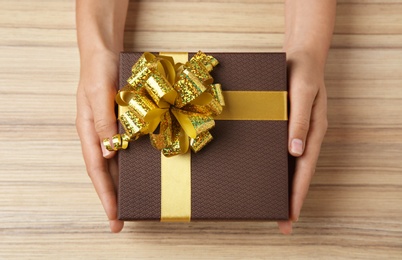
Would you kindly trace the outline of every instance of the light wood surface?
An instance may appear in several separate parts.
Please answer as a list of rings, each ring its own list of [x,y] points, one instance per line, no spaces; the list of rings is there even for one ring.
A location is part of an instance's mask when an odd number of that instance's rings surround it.
[[[339,0],[336,27],[328,62],[326,80],[329,97],[329,128],[323,146],[316,173],[299,222],[295,224],[293,236],[284,236],[279,234],[275,223],[200,223],[178,224],[154,223],[127,223],[121,234],[111,234],[101,205],[86,173],[75,128],[75,92],[79,74],[79,62],[76,42],[74,1],[60,0],[0,0],[0,259],[280,259],[402,259],[402,16],[402,0]],[[148,51],[184,50],[189,51],[280,51],[283,38],[283,2],[278,0],[226,0],[172,1],[153,0],[131,2],[127,24],[125,45],[127,50]]]

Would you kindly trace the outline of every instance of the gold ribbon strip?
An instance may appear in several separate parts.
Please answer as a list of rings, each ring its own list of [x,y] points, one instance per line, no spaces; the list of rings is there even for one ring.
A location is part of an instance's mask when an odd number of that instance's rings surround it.
[[[190,151],[185,154],[181,154],[176,156],[168,157],[161,155],[161,219],[160,217],[161,222],[189,222],[191,217],[191,153]]]
[[[191,153],[189,150],[186,154],[182,154],[171,157],[166,157],[161,154],[161,219],[160,217],[161,222],[189,222],[191,219]],[[172,56],[176,62],[186,63],[188,60],[188,53],[165,53],[161,52],[160,55]]]
[[[218,120],[288,120],[287,111],[287,91],[223,91],[223,95],[225,100],[225,108],[220,115],[218,115],[213,119]]]

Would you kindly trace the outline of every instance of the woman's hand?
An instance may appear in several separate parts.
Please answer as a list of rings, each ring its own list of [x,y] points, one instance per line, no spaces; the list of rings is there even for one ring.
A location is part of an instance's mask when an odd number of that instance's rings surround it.
[[[297,157],[291,197],[290,220],[278,223],[280,231],[285,234],[292,233],[292,221],[297,221],[312,178],[314,173],[321,146],[327,127],[327,99],[324,81],[324,73],[327,56],[331,41],[335,22],[336,0],[306,0],[302,1],[294,0],[285,0],[285,33],[284,50],[287,54],[289,92],[290,104],[289,133],[289,141],[288,148],[290,153]]]
[[[114,111],[114,100],[118,78],[118,54],[107,51],[94,51],[92,55],[88,55],[82,60],[80,80],[77,91],[77,112],[76,123],[77,129],[81,142],[83,154],[88,174],[102,203],[110,223],[111,232],[119,232],[123,227],[123,222],[117,219],[117,200],[116,195],[118,180],[118,176],[117,165],[115,159],[111,159],[115,152],[108,152],[101,143],[102,139],[106,137],[110,137],[117,133],[116,117]]]
[[[125,224],[117,219],[117,195],[118,174],[116,161],[113,157],[116,153],[107,151],[101,144],[104,138],[110,138],[117,133],[116,116],[114,112],[114,100],[116,93],[118,81],[119,54],[123,49],[123,42],[124,28],[128,6],[128,0],[76,0],[76,16],[78,45],[80,53],[80,78],[77,93],[77,109],[76,126],[81,141],[82,149],[87,171],[109,219],[111,232],[120,232]]]
[[[300,51],[298,52],[288,52],[287,57],[289,82],[289,95],[291,107],[289,122],[289,142],[288,147],[289,153],[297,157],[291,197],[290,221],[278,222],[280,231],[285,234],[291,233],[292,229],[292,222],[298,220],[303,203],[308,191],[311,180],[314,174],[317,161],[320,152],[320,148],[327,128],[327,98],[324,80],[323,70],[315,59],[313,55],[305,52]]]

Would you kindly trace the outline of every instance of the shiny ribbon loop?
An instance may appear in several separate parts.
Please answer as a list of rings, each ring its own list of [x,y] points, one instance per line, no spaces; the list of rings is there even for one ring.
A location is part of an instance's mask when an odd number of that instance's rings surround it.
[[[186,153],[190,146],[195,153],[200,150],[213,139],[208,130],[215,126],[215,122],[213,118],[221,113],[225,104],[220,84],[213,84],[213,79],[209,73],[219,62],[213,57],[199,52],[186,63],[174,63],[173,57],[161,55],[157,56],[150,53],[144,53],[132,68],[132,76],[127,80],[128,85],[119,91],[116,97],[116,102],[119,106],[119,119],[125,130],[124,134],[115,135],[112,139],[113,148],[108,137],[102,141],[108,150],[115,150],[126,149],[129,141],[135,140],[142,135],[149,134],[153,146],[161,151],[166,157]],[[159,126],[159,134],[154,133]]]

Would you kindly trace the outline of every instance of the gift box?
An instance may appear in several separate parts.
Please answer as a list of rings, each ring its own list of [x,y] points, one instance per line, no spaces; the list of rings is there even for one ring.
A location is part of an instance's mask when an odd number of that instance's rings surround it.
[[[208,53],[220,61],[211,73],[215,82],[221,83],[225,102],[223,113],[215,119],[215,127],[210,130],[213,140],[200,151],[196,153],[188,153],[167,158],[152,146],[148,136],[143,136],[132,142],[127,149],[118,152],[119,181],[118,200],[118,215],[121,220],[186,221],[262,221],[287,220],[289,216],[289,191],[290,183],[287,144],[287,92],[286,53]],[[120,53],[120,89],[124,88],[132,73],[132,67],[143,53]],[[187,53],[185,58],[190,59],[195,53]],[[124,128],[119,124],[120,133],[124,132]]]

